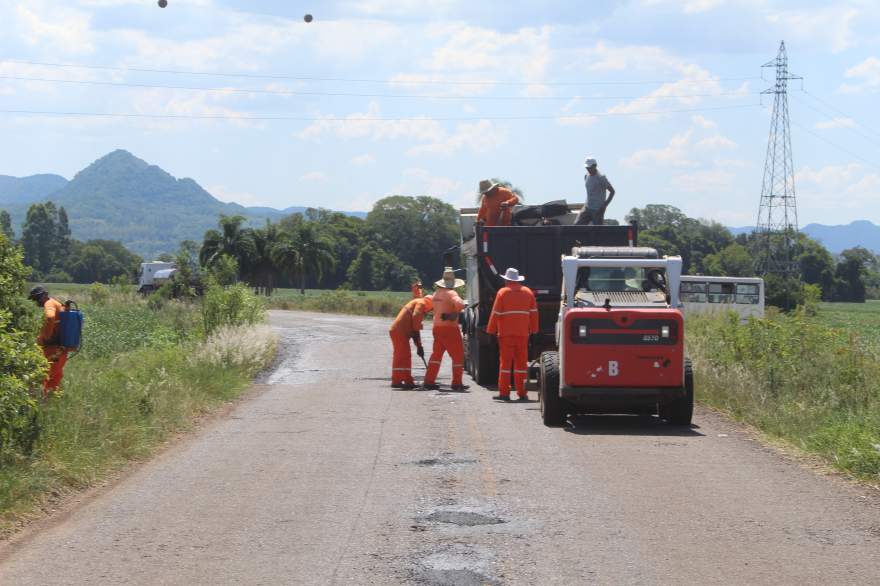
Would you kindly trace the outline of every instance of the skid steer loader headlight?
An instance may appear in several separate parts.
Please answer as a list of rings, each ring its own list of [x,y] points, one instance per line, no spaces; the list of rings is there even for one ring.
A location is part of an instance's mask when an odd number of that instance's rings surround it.
[[[583,338],[587,337],[588,333],[588,329],[586,325],[579,325],[578,328],[578,335]]]
[[[670,327],[667,325],[663,325],[665,326],[661,326],[660,334],[662,338],[669,338],[670,336]]]

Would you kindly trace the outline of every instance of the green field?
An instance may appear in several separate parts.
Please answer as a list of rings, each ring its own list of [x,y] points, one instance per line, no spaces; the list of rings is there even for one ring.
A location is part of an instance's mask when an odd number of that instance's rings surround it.
[[[837,328],[843,328],[856,334],[865,341],[880,344],[880,300],[871,300],[864,303],[824,303],[820,304],[819,314],[816,316],[816,320],[824,325]]]

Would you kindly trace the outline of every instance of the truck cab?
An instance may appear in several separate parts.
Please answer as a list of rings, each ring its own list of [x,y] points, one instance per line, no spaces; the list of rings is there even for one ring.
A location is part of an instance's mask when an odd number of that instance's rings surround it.
[[[561,258],[562,297],[556,322],[555,349],[542,352],[539,362],[539,387],[542,417],[547,426],[562,425],[570,413],[656,413],[673,425],[690,425],[693,411],[693,372],[684,350],[684,322],[679,294],[682,266],[681,257],[660,257],[655,249],[638,247],[587,247],[573,247],[571,254]]]
[[[153,261],[141,263],[138,276],[138,292],[142,294],[148,294],[157,289],[170,280],[173,276],[177,269],[177,264],[173,262]]]

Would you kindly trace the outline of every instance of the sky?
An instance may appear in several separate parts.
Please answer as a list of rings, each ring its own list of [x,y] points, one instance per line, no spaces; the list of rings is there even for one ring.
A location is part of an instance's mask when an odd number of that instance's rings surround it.
[[[607,216],[621,218],[632,208],[654,203],[675,205],[691,216],[742,226],[756,222],[773,100],[760,92],[771,87],[776,71],[761,66],[775,58],[782,39],[787,45],[790,74],[803,77],[788,85],[799,223],[843,224],[861,218],[880,223],[880,2],[873,0],[810,1],[726,0],[535,1],[383,0],[302,1],[298,0],[170,0],[164,9],[154,0],[0,0],[0,175],[56,173],[69,177],[106,153],[121,147],[179,177],[192,177],[220,200],[276,207],[311,206],[353,211],[369,210],[376,200],[392,194],[436,196],[458,207],[474,205],[479,180],[498,176],[521,188],[528,203],[584,200],[583,160],[592,155],[618,192]]]

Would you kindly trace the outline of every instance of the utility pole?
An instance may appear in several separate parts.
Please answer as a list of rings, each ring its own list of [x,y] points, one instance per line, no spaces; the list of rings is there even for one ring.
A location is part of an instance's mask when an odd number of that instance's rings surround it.
[[[774,102],[765,164],[756,231],[759,247],[756,259],[756,271],[760,276],[777,275],[783,279],[786,287],[799,274],[794,252],[798,230],[797,210],[793,168],[787,87],[790,80],[803,79],[789,73],[787,51],[783,40],[776,58],[765,64],[764,68],[775,68],[776,76],[774,85],[761,93],[774,95]]]

